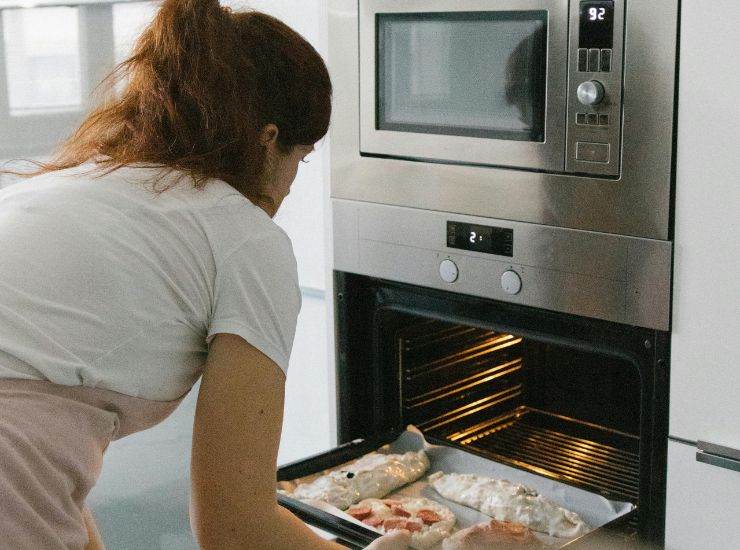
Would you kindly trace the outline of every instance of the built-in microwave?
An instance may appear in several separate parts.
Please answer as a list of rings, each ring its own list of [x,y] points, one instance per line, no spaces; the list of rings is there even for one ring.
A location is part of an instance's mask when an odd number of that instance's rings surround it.
[[[555,173],[618,176],[620,172],[625,0],[360,0],[359,5],[360,101],[360,142],[362,154],[422,160],[505,167]]]
[[[594,232],[667,241],[671,238],[671,193],[674,167],[679,0],[327,0],[329,19],[329,64],[335,91],[331,135],[331,198]]]

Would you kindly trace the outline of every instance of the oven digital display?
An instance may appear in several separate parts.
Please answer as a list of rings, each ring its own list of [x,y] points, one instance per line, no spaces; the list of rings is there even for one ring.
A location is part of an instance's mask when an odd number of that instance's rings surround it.
[[[513,229],[479,225],[460,222],[447,221],[447,247],[511,257],[513,256]]]
[[[579,48],[613,48],[614,8],[614,0],[587,0],[580,3],[580,27]]]

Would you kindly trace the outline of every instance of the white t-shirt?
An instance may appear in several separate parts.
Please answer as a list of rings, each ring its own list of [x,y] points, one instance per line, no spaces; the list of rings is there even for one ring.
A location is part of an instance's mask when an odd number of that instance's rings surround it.
[[[105,175],[90,172],[94,165],[88,165],[43,175],[0,190],[0,378],[42,379],[60,384],[104,388],[137,397],[162,401],[175,399],[188,392],[201,373],[211,337],[220,332],[239,335],[287,371],[301,301],[295,259],[289,237],[264,212],[222,180],[210,180],[202,190],[194,190],[191,178],[183,175],[175,187],[158,195],[150,189],[159,169],[133,165]]]

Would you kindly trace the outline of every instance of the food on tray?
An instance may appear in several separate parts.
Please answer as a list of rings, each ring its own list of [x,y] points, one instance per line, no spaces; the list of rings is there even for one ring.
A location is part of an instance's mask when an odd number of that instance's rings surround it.
[[[323,475],[311,482],[298,485],[293,491],[292,496],[298,499],[318,499],[343,510],[355,503],[368,498],[382,498],[392,491],[420,478],[429,469],[429,460],[423,450],[416,452],[408,452],[404,454],[383,454],[374,452],[366,455],[356,461],[345,466],[340,470]]]
[[[542,543],[534,536],[533,531],[521,524],[492,519],[490,522],[480,523],[459,531],[444,541],[442,550],[488,550],[493,548],[503,550],[520,550],[542,548]]]
[[[534,530],[558,537],[572,538],[588,532],[589,527],[578,515],[561,507],[539,494],[533,489],[504,480],[467,474],[444,474],[439,472],[429,476],[430,485],[442,496],[457,503],[473,508],[498,520],[520,523]]]
[[[456,521],[454,514],[447,507],[430,499],[418,497],[403,497],[399,496],[389,499],[380,499],[372,498],[363,500],[347,509],[347,513],[360,521],[385,533],[394,529],[404,529],[410,531],[412,536],[412,547],[418,549],[430,548],[450,535]]]

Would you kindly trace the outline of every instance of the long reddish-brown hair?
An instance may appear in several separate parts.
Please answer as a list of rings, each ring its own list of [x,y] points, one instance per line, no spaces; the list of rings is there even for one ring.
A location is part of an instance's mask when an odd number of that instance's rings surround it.
[[[36,175],[77,166],[96,158],[97,165],[108,171],[133,163],[145,163],[188,173],[199,188],[210,178],[223,179],[250,197],[265,165],[265,150],[258,138],[260,130],[271,122],[279,128],[278,144],[285,153],[297,144],[312,145],[327,133],[331,111],[331,82],[326,66],[318,53],[304,38],[278,19],[257,11],[235,12],[220,6],[218,0],[165,0],[154,19],[137,40],[132,55],[117,67],[107,80],[112,90],[116,82],[125,83],[123,91],[92,112],[70,138],[65,141],[50,162],[38,163],[39,169],[29,175]]]

